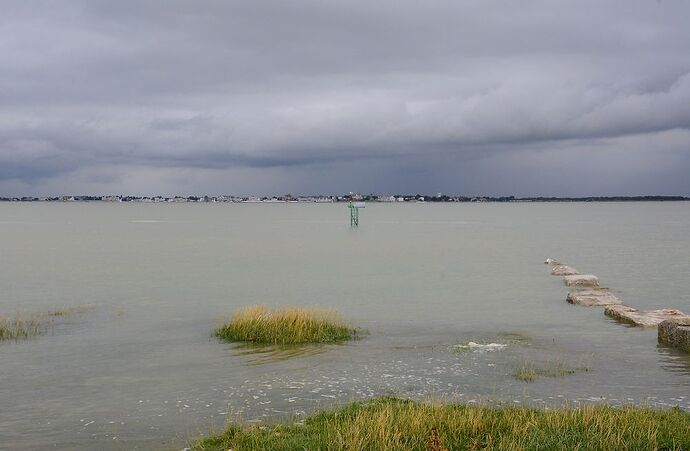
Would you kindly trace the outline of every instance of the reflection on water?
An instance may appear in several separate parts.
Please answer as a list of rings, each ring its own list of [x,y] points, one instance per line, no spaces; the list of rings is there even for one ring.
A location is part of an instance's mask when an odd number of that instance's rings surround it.
[[[690,376],[690,354],[658,342],[657,347],[660,359],[659,359],[661,367],[669,371],[679,373]],[[690,386],[690,377],[685,383]]]
[[[232,350],[234,355],[245,358],[244,362],[249,365],[262,365],[277,362],[295,357],[301,357],[317,355],[326,352],[329,346],[334,346],[336,345],[316,344],[294,344],[288,345],[268,344],[246,343],[238,343],[233,345]]]

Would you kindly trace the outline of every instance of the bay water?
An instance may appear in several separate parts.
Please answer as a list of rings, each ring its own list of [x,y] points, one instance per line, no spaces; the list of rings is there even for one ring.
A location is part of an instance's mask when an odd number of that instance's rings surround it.
[[[193,438],[222,429],[226,422],[299,421],[315,410],[384,394],[427,400],[557,407],[584,403],[637,404],[690,409],[690,357],[658,344],[655,331],[622,325],[604,316],[602,308],[574,306],[564,302],[568,291],[561,278],[549,275],[548,256],[597,276],[627,304],[640,309],[677,308],[690,314],[690,202],[385,204],[371,202],[360,214],[360,227],[350,228],[346,204],[159,204],[94,202],[90,203],[0,203],[0,315],[11,316],[73,308],[73,313],[54,319],[43,335],[29,340],[0,342],[0,449],[183,449]],[[280,348],[235,345],[218,341],[212,331],[238,308],[253,304],[332,307],[365,332],[361,339],[343,344]],[[520,365],[555,363],[574,369],[572,374],[524,383],[513,376]],[[467,342],[505,346],[467,348]]]

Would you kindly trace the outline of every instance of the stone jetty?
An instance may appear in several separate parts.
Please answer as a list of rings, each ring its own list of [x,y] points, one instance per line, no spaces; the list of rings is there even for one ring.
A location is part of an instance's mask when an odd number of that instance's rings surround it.
[[[658,341],[683,351],[690,352],[690,316],[684,316],[686,317],[670,319],[661,322],[658,327]]]
[[[681,311],[674,309],[661,309],[657,310],[643,311],[624,305],[609,306],[605,310],[605,315],[622,322],[642,327],[656,327],[665,320],[687,317]]]
[[[590,288],[573,291],[568,294],[566,299],[569,303],[587,306],[599,306],[620,305],[622,304],[622,300],[616,296],[607,288]]]
[[[593,275],[569,275],[564,277],[564,281],[566,286],[576,286],[595,287],[599,287],[599,280],[597,276]]]
[[[621,322],[641,327],[658,327],[658,341],[690,353],[690,316],[676,309],[665,309],[642,311],[626,305],[607,288],[600,287],[599,280],[595,275],[587,274],[581,274],[572,267],[561,263],[548,257],[544,263],[551,265],[551,275],[564,276],[565,285],[576,289],[568,293],[566,300],[570,303],[586,306],[604,306],[604,314]]]

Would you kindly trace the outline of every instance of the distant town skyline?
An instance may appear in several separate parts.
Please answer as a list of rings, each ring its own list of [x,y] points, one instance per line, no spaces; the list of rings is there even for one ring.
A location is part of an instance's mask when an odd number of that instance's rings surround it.
[[[532,2],[443,0],[430,3],[407,0],[393,2],[339,1],[133,1],[76,0],[72,1],[5,2],[0,17],[0,197],[130,194],[140,196],[306,193],[448,193],[453,195],[586,197],[591,196],[690,195],[690,9],[685,1],[536,1]]]
[[[690,201],[690,197],[680,196],[658,196],[654,195],[640,196],[608,196],[586,197],[549,197],[481,196],[450,195],[440,193],[428,195],[414,194],[362,194],[348,193],[350,194],[293,195],[289,194],[268,196],[242,195],[231,195],[163,196],[107,195],[102,196],[88,195],[40,196],[0,197],[0,202],[108,202],[127,203],[131,202],[150,203],[251,203],[257,202],[266,203],[280,202],[285,203],[295,202],[312,203],[355,202],[359,201],[391,203],[418,202],[627,202],[668,201]]]

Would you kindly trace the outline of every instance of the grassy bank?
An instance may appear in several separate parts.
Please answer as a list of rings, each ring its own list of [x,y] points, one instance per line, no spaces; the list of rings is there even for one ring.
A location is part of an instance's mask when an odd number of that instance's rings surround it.
[[[194,450],[349,450],[429,450],[433,451],[494,449],[507,450],[537,449],[584,450],[619,449],[652,450],[656,449],[679,450],[690,450],[690,414],[677,409],[661,410],[633,407],[588,406],[578,409],[541,410],[518,407],[494,408],[450,404],[442,405],[423,404],[384,396],[368,402],[350,404],[338,410],[321,413],[309,417],[303,425],[270,425],[248,428],[232,425],[222,434],[201,440],[192,445]]]
[[[245,308],[235,313],[229,322],[215,331],[216,336],[224,340],[230,341],[277,344],[330,343],[348,340],[356,337],[357,330],[341,319],[338,314],[330,310],[294,308],[270,309],[264,306],[258,305]]]

